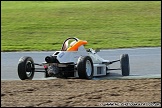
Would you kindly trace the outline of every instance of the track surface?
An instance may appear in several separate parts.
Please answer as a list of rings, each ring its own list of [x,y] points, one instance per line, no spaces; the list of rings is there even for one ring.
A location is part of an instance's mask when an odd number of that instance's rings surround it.
[[[93,79],[101,80],[99,79],[104,79],[119,78],[124,79],[135,78],[152,77],[156,78],[155,77],[161,78],[161,47],[154,47],[152,48],[134,48],[118,49],[102,50],[97,54],[99,55],[105,59],[111,60],[115,60],[119,59],[121,54],[127,54],[129,55],[130,69],[130,76],[126,77],[122,77],[121,75],[121,71],[119,70],[111,71],[109,75],[105,77],[101,77],[95,78]],[[44,58],[49,55],[51,55],[55,52],[49,51],[51,52],[1,52],[1,80],[20,80],[17,73],[17,66],[19,58],[23,56],[31,56],[33,59],[35,63],[39,63],[44,62]],[[42,73],[36,73],[34,77],[34,80],[40,79],[44,79],[44,74]],[[120,66],[119,62],[111,65],[109,66],[112,68],[119,68]]]

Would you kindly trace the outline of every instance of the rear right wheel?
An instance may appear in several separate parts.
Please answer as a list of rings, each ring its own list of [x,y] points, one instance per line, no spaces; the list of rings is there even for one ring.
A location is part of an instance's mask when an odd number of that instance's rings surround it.
[[[78,60],[77,67],[79,78],[84,79],[92,79],[93,77],[94,72],[92,59],[88,56],[84,56],[86,57],[80,57]]]

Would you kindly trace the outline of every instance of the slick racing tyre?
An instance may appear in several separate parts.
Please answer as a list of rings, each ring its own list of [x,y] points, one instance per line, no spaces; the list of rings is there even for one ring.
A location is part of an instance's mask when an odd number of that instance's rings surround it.
[[[26,57],[22,57],[19,59],[18,66],[18,75],[21,80],[30,79],[30,81],[33,77],[34,76],[34,72],[35,68],[33,59],[30,57],[28,57],[24,56]]]
[[[78,59],[77,66],[78,74],[79,78],[84,79],[92,79],[93,77],[94,71],[92,59],[88,56],[84,56],[86,57],[81,57]]]
[[[120,62],[122,74],[124,76],[129,76],[130,72],[129,58],[128,54],[122,54],[120,57]]]

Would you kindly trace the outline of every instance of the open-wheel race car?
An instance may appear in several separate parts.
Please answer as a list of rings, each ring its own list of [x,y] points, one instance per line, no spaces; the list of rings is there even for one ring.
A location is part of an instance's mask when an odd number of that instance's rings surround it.
[[[45,74],[45,78],[49,77],[66,78],[74,77],[75,78],[88,79],[92,79],[93,77],[100,76],[104,76],[108,74],[110,70],[121,70],[123,76],[129,76],[130,70],[129,62],[129,58],[128,54],[124,54],[120,55],[120,59],[112,61],[106,60],[105,60],[97,54],[98,51],[91,48],[86,50],[84,46],[88,42],[83,40],[78,40],[80,39],[73,37],[75,38],[67,38],[63,43],[62,47],[60,51],[56,51],[52,54],[54,55],[46,56],[45,58],[45,62],[39,63],[41,64],[35,63],[32,57],[26,56],[24,56],[19,59],[18,66],[18,75],[21,80],[31,79],[34,77],[34,73],[37,72],[44,72]],[[120,68],[114,69],[110,69],[110,65],[116,62],[120,62]],[[40,68],[35,68],[37,67],[42,67]]]

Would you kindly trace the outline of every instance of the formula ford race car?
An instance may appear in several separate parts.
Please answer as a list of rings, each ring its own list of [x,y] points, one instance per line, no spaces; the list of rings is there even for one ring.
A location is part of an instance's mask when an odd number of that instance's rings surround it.
[[[120,59],[118,60],[111,61],[107,60],[105,60],[96,53],[100,51],[94,50],[91,48],[87,50],[84,47],[85,44],[87,44],[87,41],[82,40],[78,40],[80,39],[73,37],[75,38],[68,38],[64,41],[62,46],[61,51],[55,51],[54,54],[49,56],[45,57],[45,62],[40,63],[42,64],[34,63],[34,62],[32,58],[28,56],[21,57],[19,60],[18,65],[18,75],[21,80],[31,79],[34,77],[34,73],[37,72],[44,72],[45,74],[45,78],[49,77],[66,78],[74,77],[75,78],[88,79],[92,79],[93,77],[100,76],[104,76],[108,74],[110,70],[121,70],[123,76],[129,76],[130,70],[129,62],[129,58],[128,54],[124,54],[120,55]],[[120,61],[120,68],[116,69],[111,69],[109,65]],[[35,67],[40,67],[38,68]]]

